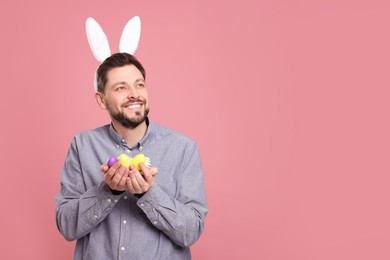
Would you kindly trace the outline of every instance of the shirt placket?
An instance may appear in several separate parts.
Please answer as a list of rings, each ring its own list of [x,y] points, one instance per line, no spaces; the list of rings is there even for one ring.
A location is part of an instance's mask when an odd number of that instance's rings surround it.
[[[126,204],[128,203],[128,199],[129,199],[128,195],[124,195],[122,199],[123,199],[123,203],[121,203],[120,213],[120,231],[119,246],[118,251],[119,249],[118,255],[118,259],[127,259],[126,255],[129,249],[130,248],[127,248],[129,244],[128,223],[129,219],[128,218],[128,213],[127,215],[125,211],[126,209]]]

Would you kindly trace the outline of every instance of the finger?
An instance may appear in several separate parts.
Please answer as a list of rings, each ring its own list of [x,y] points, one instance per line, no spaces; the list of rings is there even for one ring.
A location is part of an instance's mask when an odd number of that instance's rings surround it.
[[[122,177],[119,183],[118,182],[118,186],[120,189],[124,189],[126,188],[126,184],[129,174],[128,176],[128,171],[126,168],[126,171]]]
[[[109,167],[106,165],[102,165],[100,166],[100,170],[102,173],[106,173],[108,171]]]
[[[127,177],[126,181],[126,185],[127,189],[130,193],[135,194],[136,192],[133,186],[132,181],[130,177]]]
[[[121,166],[120,162],[116,162],[113,166],[108,169],[107,173],[110,177],[111,178],[115,175]]]
[[[156,177],[155,176],[158,172],[158,168],[154,167],[150,168],[150,171],[149,172],[151,173],[152,177]]]
[[[142,163],[140,163],[139,166],[142,172],[143,171],[148,171],[148,170],[153,172],[152,176],[153,175],[157,174],[158,170],[158,168],[156,167],[149,167]]]
[[[135,171],[134,170],[130,170],[129,173],[130,178],[132,186],[136,194],[137,193],[141,193],[142,191],[142,190],[137,179],[135,175]]]
[[[135,178],[137,181],[140,188],[141,193],[142,193],[146,192],[149,188],[150,187],[149,183],[145,181],[144,177],[138,172],[135,172]]]
[[[126,167],[122,166],[120,168],[116,170],[111,180],[113,185],[118,186],[122,179],[127,177],[127,171],[128,171]]]
[[[151,170],[153,178],[158,172],[158,168],[156,167],[152,167]]]
[[[158,169],[156,168],[150,168],[146,166],[142,163],[141,162],[140,167],[143,172],[143,175],[145,180],[149,185],[153,183],[153,176],[158,173],[153,173]]]

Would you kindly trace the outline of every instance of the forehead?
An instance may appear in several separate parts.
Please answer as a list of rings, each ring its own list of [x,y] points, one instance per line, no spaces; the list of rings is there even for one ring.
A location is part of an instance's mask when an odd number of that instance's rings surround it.
[[[131,83],[135,81],[140,79],[144,79],[143,75],[142,74],[135,65],[127,65],[126,66],[118,67],[110,69],[107,73],[107,83],[110,85],[114,84],[117,82],[127,82]]]

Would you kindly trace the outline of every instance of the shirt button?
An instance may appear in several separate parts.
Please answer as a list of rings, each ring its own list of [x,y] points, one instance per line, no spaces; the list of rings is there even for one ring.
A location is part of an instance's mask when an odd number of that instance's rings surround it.
[[[142,203],[139,205],[142,207],[144,207],[144,204]]]
[[[119,201],[116,199],[113,201],[116,203]]]
[[[107,199],[107,202],[111,202],[112,200],[111,199]]]
[[[93,217],[95,219],[99,218],[97,217],[99,216],[95,214]]]
[[[121,250],[124,251],[125,249],[125,247],[121,247]]]
[[[156,225],[157,223],[157,221],[153,221],[153,224]]]
[[[126,196],[124,196],[125,201],[128,197]]]
[[[125,220],[124,219],[123,224],[127,224],[127,221]]]
[[[119,145],[116,145],[117,150],[119,147]]]
[[[126,152],[128,153],[132,152],[128,149],[126,149]]]

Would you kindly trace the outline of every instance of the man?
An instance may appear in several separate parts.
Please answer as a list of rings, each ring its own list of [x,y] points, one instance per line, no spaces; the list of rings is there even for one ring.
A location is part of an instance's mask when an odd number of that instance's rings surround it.
[[[190,246],[197,241],[204,228],[204,221],[208,211],[200,156],[196,143],[189,138],[173,130],[152,123],[148,118],[149,106],[148,94],[145,82],[145,71],[142,65],[134,56],[124,53],[117,53],[106,59],[97,70],[97,79],[98,91],[96,95],[97,104],[103,109],[107,110],[111,118],[111,124],[96,129],[83,132],[75,136],[71,143],[64,165],[61,177],[61,188],[56,198],[56,218],[59,231],[68,241],[77,240],[73,259],[168,259],[191,259]],[[152,168],[140,163],[141,173],[133,165],[128,168],[117,162],[110,168],[105,164],[110,155],[119,156],[122,152],[132,157],[141,152],[151,159]]]

